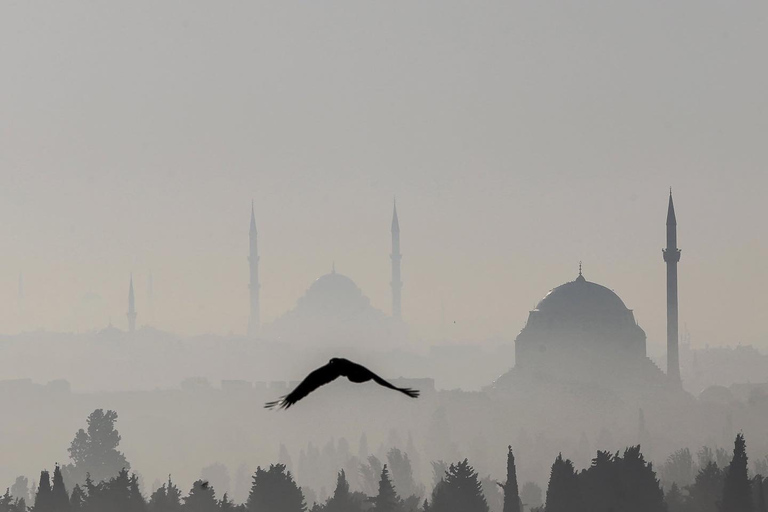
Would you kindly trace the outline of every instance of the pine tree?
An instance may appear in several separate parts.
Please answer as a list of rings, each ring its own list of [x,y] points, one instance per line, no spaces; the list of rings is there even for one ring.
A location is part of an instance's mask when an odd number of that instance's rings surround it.
[[[548,512],[571,512],[575,510],[581,511],[581,497],[579,485],[573,464],[570,460],[564,460],[560,453],[552,465],[550,478],[546,494],[546,501],[545,510]]]
[[[381,472],[381,476],[379,482],[379,491],[377,495],[370,500],[375,504],[373,510],[376,512],[398,512],[401,508],[401,501],[395,490],[390,478],[388,469],[386,464],[384,464]]]
[[[53,479],[53,485],[51,493],[51,498],[53,506],[53,510],[56,512],[69,512],[70,508],[69,497],[64,485],[62,474],[58,463],[55,467]]]
[[[709,460],[696,476],[693,485],[688,487],[689,496],[688,501],[691,509],[697,512],[720,512],[718,505],[721,501],[722,493],[724,482],[724,474],[718,467],[714,460]]]
[[[249,512],[304,512],[306,507],[301,489],[296,485],[290,472],[286,471],[285,465],[273,463],[267,471],[258,466],[253,478],[253,482],[246,506]]]
[[[9,488],[7,488],[5,494],[0,497],[0,512],[14,512],[13,507],[14,503],[12,502],[14,501]]]
[[[487,503],[483,495],[482,488],[477,474],[466,459],[458,463],[450,465],[443,481],[434,489],[431,507],[432,512],[490,512]]]
[[[748,476],[748,469],[746,449],[744,437],[742,434],[737,434],[734,446],[733,457],[728,467],[723,488],[722,506],[722,510],[730,512],[752,512],[751,487],[751,483]]]
[[[26,500],[22,497],[23,498],[17,498],[14,503],[14,512],[28,512],[28,508],[26,504]]]
[[[52,497],[52,493],[50,481],[50,476],[49,472],[45,470],[41,472],[39,484],[35,499],[34,512],[54,512]]]
[[[147,508],[147,504],[140,490],[138,474],[133,473],[129,480],[128,512],[145,512]]]
[[[186,512],[216,512],[219,508],[215,497],[215,493],[213,488],[202,480],[198,480],[193,483],[193,486],[188,496],[184,498],[184,504],[181,508]]]
[[[503,512],[521,512],[521,503],[519,495],[519,491],[516,472],[515,461],[511,446],[508,446],[507,467],[507,476],[505,484],[499,484],[504,492],[504,499]]]
[[[233,502],[228,498],[228,494],[224,493],[219,503],[219,512],[233,512],[235,506]]]
[[[70,508],[71,512],[82,512],[85,510],[86,500],[86,495],[82,488],[77,483],[74,487],[70,496]]]

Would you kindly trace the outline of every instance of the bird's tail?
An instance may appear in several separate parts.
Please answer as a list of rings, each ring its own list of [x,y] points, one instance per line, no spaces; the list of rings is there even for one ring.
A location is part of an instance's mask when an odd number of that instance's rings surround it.
[[[420,391],[418,390],[413,389],[409,388],[395,388],[399,391],[403,393],[412,398],[418,398],[420,394]]]

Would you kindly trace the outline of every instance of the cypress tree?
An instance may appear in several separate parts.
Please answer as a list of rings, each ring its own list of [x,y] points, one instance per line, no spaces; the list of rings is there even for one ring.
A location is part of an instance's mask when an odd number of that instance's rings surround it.
[[[504,492],[504,499],[503,512],[521,512],[521,501],[519,495],[519,491],[516,473],[515,461],[511,446],[508,446],[507,465],[507,477],[505,485],[499,484],[502,488]]]
[[[548,512],[571,512],[575,510],[581,510],[581,496],[576,473],[572,462],[567,459],[565,461],[560,453],[551,467],[551,473],[546,495],[546,501],[545,510]]]
[[[324,510],[327,512],[348,512],[351,508],[351,498],[349,490],[349,484],[346,479],[345,471],[342,469],[337,476],[337,484],[333,495],[327,502]]]
[[[730,512],[752,512],[751,485],[748,475],[748,470],[746,448],[743,434],[738,434],[735,439],[733,456],[726,473],[724,482],[721,509]]]
[[[50,475],[48,471],[44,470],[41,473],[38,489],[35,498],[34,512],[53,512],[52,493],[50,479]]]
[[[64,485],[62,474],[58,463],[55,467],[53,479],[53,485],[51,493],[51,499],[53,506],[53,510],[56,512],[69,512],[70,509],[69,498],[68,494]]]

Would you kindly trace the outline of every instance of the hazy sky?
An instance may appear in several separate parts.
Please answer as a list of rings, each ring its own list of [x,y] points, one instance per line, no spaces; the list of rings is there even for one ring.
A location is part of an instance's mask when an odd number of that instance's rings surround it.
[[[146,284],[150,270],[154,275],[156,325],[182,334],[245,332],[248,309],[247,233],[251,198],[255,203],[261,256],[262,318],[267,322],[290,308],[313,280],[332,267],[354,279],[377,307],[390,313],[389,236],[392,197],[397,195],[402,233],[404,314],[417,337],[438,336],[443,302],[452,340],[515,337],[532,307],[549,289],[575,277],[581,259],[586,277],[616,290],[646,330],[651,346],[665,343],[665,274],[662,256],[668,186],[674,187],[679,224],[681,317],[696,344],[756,343],[768,350],[766,199],[768,188],[768,4],[763,0],[732,2],[705,0],[666,2],[565,1],[209,2],[181,0],[164,2],[2,2],[0,16],[0,333],[45,326],[49,330],[84,330],[112,323],[124,328],[129,273],[135,273],[139,325],[147,321]],[[20,314],[16,296],[19,273],[23,272],[26,297]]]

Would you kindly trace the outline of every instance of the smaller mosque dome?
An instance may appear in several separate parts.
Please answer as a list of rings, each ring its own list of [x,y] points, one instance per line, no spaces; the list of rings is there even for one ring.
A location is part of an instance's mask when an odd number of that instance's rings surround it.
[[[321,297],[325,300],[332,297],[341,298],[358,298],[362,296],[362,292],[350,278],[342,274],[338,273],[334,271],[324,275],[315,280],[306,292],[306,297],[309,299],[317,297]]]
[[[360,288],[348,276],[335,272],[335,268],[331,273],[325,274],[314,281],[303,297],[299,299],[298,308],[311,315],[317,314],[324,315],[331,314],[344,316],[357,314],[369,308],[369,300],[363,294]]]
[[[611,290],[601,285],[586,280],[581,273],[576,279],[552,289],[536,306],[536,310],[540,312],[550,314],[582,312],[623,312],[629,310],[619,296]]]

